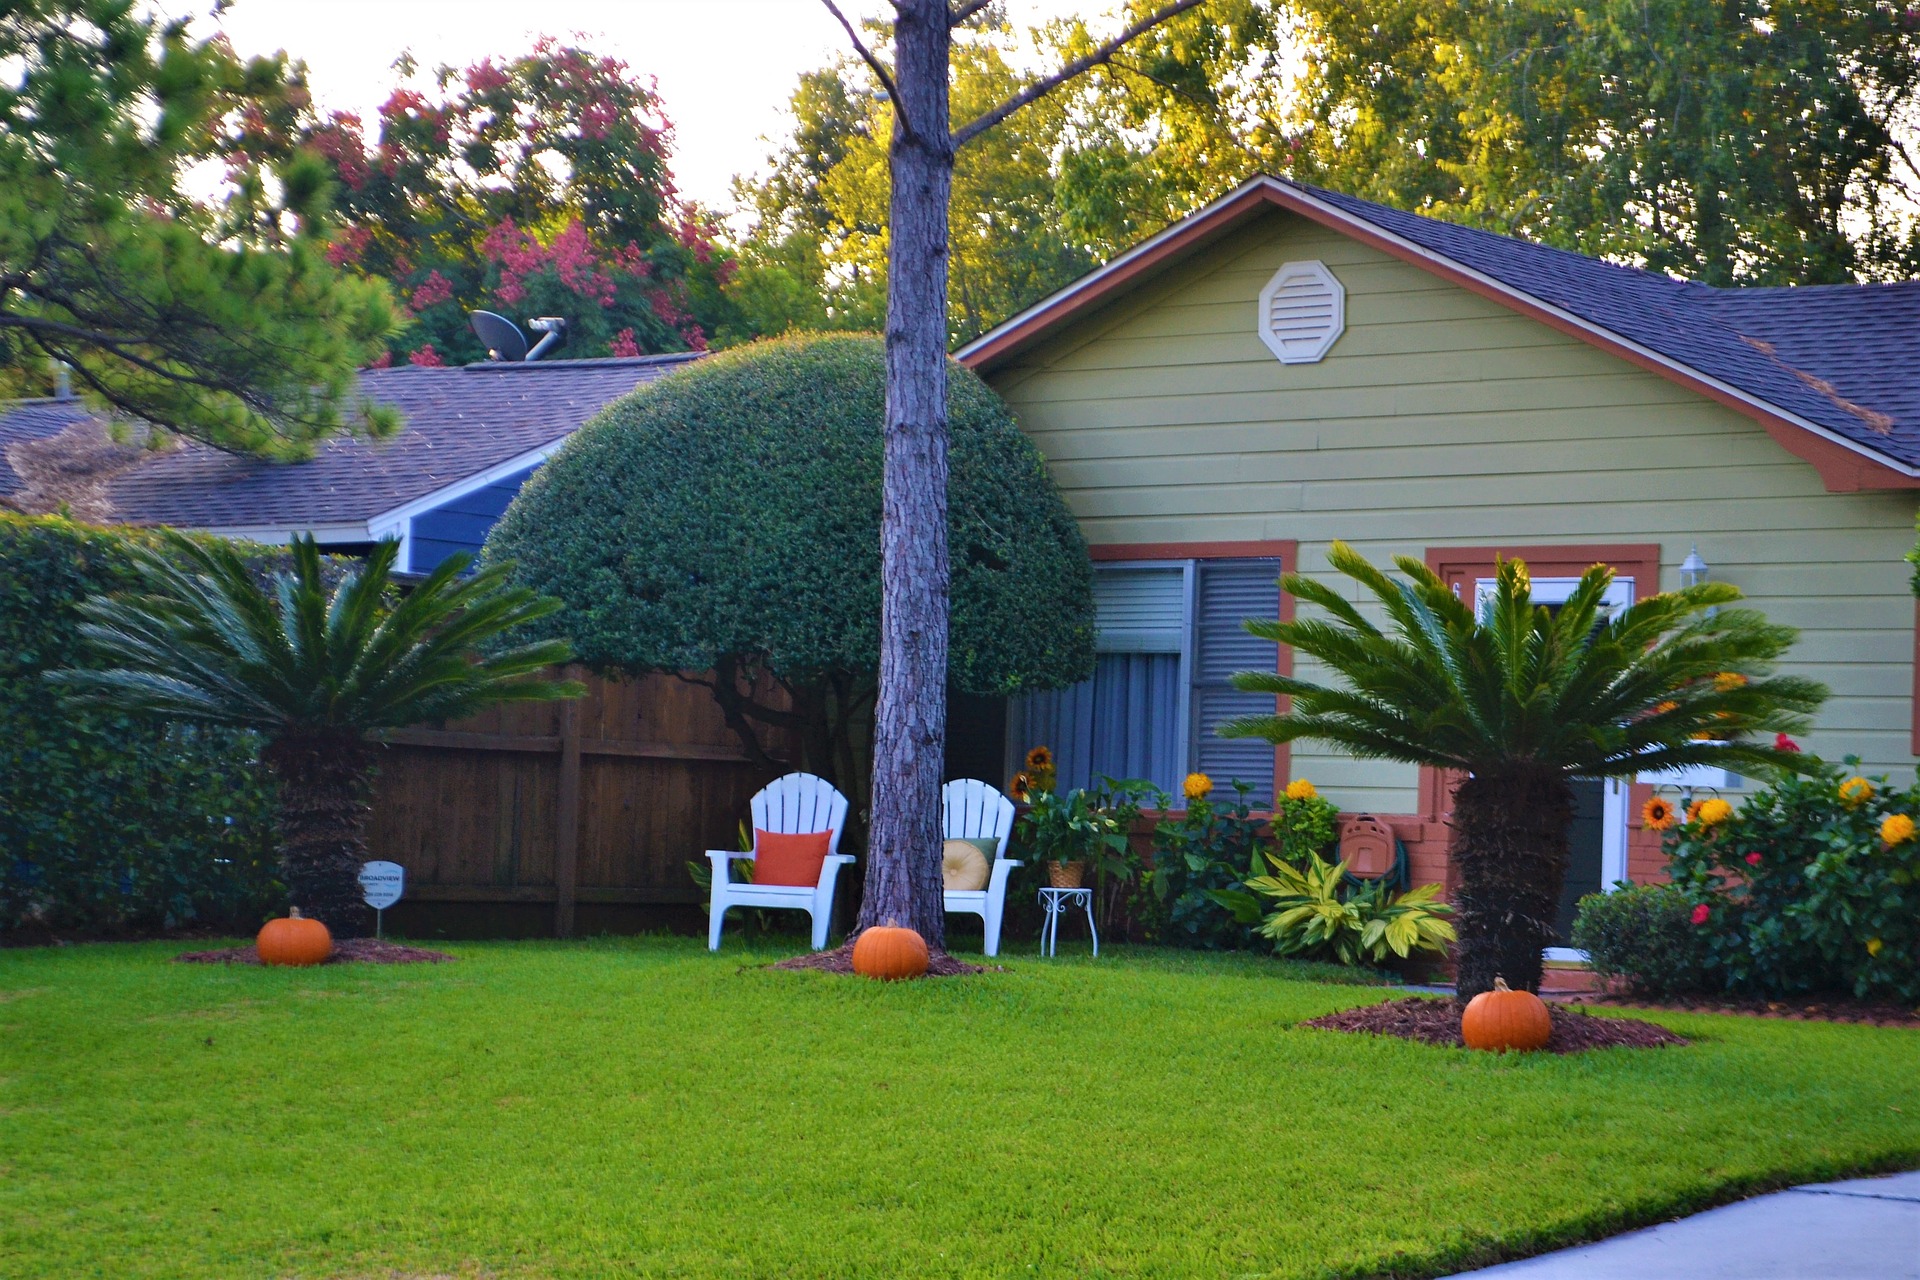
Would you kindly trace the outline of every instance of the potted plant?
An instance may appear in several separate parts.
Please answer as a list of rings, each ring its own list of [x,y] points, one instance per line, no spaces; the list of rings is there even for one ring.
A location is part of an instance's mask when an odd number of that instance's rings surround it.
[[[1097,805],[1091,792],[1078,788],[1064,793],[1048,790],[1029,790],[1025,795],[1029,806],[1018,823],[1023,845],[1033,859],[1046,865],[1052,888],[1082,888],[1088,863],[1109,855],[1124,855],[1128,840],[1119,817]]]

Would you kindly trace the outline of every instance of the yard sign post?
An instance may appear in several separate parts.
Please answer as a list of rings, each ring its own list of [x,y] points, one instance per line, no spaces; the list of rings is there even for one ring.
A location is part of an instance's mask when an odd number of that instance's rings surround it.
[[[376,939],[383,936],[383,911],[400,900],[404,890],[405,873],[402,865],[389,861],[370,861],[364,863],[358,876],[365,903],[376,910]]]

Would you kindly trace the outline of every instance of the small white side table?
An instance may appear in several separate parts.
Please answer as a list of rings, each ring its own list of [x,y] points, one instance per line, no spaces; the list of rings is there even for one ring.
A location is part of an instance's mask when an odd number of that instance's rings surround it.
[[[1061,888],[1043,887],[1038,890],[1038,901],[1045,914],[1041,937],[1042,955],[1051,957],[1056,953],[1059,916],[1074,904],[1085,909],[1092,945],[1093,956],[1097,958],[1099,950],[1097,931],[1094,924],[1092,888]]]

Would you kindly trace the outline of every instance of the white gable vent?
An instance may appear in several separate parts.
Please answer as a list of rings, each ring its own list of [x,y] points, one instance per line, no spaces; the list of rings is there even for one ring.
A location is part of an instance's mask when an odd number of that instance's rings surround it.
[[[1310,363],[1320,361],[1344,329],[1344,288],[1323,263],[1316,260],[1284,263],[1259,295],[1259,336],[1283,364]]]

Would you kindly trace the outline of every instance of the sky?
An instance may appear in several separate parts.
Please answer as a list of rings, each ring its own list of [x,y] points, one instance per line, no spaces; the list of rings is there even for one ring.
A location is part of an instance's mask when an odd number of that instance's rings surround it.
[[[786,103],[800,73],[819,67],[849,47],[845,34],[819,0],[494,0],[239,0],[215,19],[211,1],[161,0],[154,7],[173,16],[198,16],[198,30],[222,29],[243,56],[283,50],[307,63],[314,95],[323,108],[356,111],[370,119],[393,85],[393,61],[408,50],[425,67],[468,64],[487,56],[525,52],[537,35],[583,36],[587,46],[625,61],[635,72],[656,77],[663,104],[677,131],[673,169],[681,192],[722,213],[731,209],[730,180],[763,169],[770,143],[787,132]],[[1077,12],[1093,17],[1110,9],[1110,0],[1008,0],[1008,15],[1020,27]],[[854,21],[889,10],[885,0],[841,0],[840,8]]]

